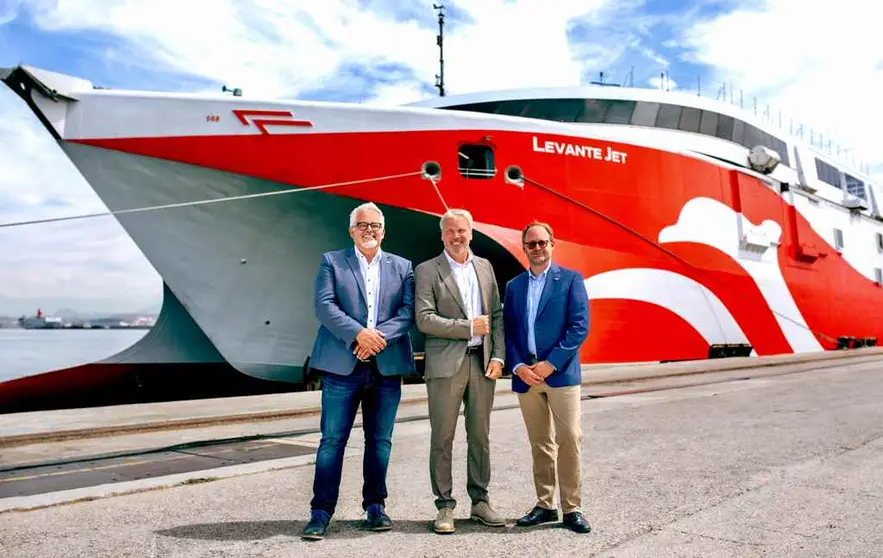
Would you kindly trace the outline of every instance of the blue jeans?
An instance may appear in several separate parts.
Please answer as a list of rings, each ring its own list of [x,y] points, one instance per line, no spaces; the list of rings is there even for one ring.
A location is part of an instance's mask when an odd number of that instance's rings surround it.
[[[322,374],[321,441],[317,454],[311,510],[322,510],[333,516],[338,501],[345,447],[348,441],[360,402],[362,409],[365,446],[363,464],[363,510],[374,504],[384,505],[387,494],[386,480],[392,442],[392,436],[396,413],[401,397],[402,376],[385,377],[379,374],[374,366],[359,363],[351,375],[345,376],[328,373]]]

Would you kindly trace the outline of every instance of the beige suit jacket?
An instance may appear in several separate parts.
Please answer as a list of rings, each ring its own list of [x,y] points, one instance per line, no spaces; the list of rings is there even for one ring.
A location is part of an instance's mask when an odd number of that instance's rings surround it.
[[[467,343],[470,338],[470,323],[458,285],[444,252],[437,257],[419,264],[415,269],[415,319],[418,330],[425,334],[425,379],[451,377],[458,371],[466,354]],[[502,309],[498,286],[493,268],[487,259],[473,255],[473,262],[479,285],[482,313],[489,316],[490,325],[489,332],[483,339],[483,362],[485,369],[491,358],[505,359],[505,344]]]

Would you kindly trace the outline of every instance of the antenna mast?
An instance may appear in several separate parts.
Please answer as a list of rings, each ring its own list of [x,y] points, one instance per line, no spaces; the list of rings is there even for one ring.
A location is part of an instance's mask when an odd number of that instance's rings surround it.
[[[444,83],[444,70],[443,47],[443,31],[445,15],[444,14],[445,6],[442,4],[439,5],[433,4],[433,9],[438,11],[439,34],[437,36],[437,44],[439,48],[439,59],[440,73],[436,75],[436,82],[435,86],[439,89],[440,96],[445,96]]]

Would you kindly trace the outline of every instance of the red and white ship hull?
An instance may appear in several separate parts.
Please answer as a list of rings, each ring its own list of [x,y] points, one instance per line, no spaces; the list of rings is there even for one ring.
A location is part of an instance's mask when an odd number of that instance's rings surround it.
[[[581,125],[425,108],[381,108],[339,103],[259,101],[90,89],[81,82],[46,75],[64,97],[53,103],[35,88],[25,94],[63,149],[111,211],[181,204],[174,207],[116,215],[220,359],[244,374],[263,379],[300,382],[318,324],[313,314],[313,283],[320,253],[348,245],[347,213],[361,201],[373,201],[384,209],[388,232],[383,248],[418,263],[442,251],[437,218],[449,207],[467,208],[475,218],[475,252],[492,260],[502,285],[527,265],[520,246],[520,230],[536,218],[555,227],[555,261],[583,273],[591,305],[591,331],[580,355],[585,363],[615,363],[709,358],[710,346],[737,343],[760,355],[836,349],[839,337],[874,338],[883,335],[881,286],[850,262],[818,230],[826,217],[819,210],[780,184],[788,169],[766,176],[699,153],[694,139],[635,132],[621,127]],[[463,145],[492,149],[496,172],[489,177],[464,176],[460,169]],[[439,164],[441,179],[428,180],[422,171],[428,161]],[[526,180],[508,181],[504,169],[517,166]],[[197,204],[191,202],[233,197],[227,202]],[[883,230],[869,218],[868,230]]]

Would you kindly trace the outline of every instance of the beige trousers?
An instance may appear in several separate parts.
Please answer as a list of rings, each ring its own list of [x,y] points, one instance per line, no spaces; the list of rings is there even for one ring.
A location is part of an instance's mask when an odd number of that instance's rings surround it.
[[[551,510],[557,509],[554,500],[557,474],[557,481],[560,486],[560,498],[563,514],[581,510],[581,411],[580,386],[552,388],[542,383],[531,387],[526,393],[519,394],[519,403],[531,446],[533,463],[533,473],[538,506]]]

